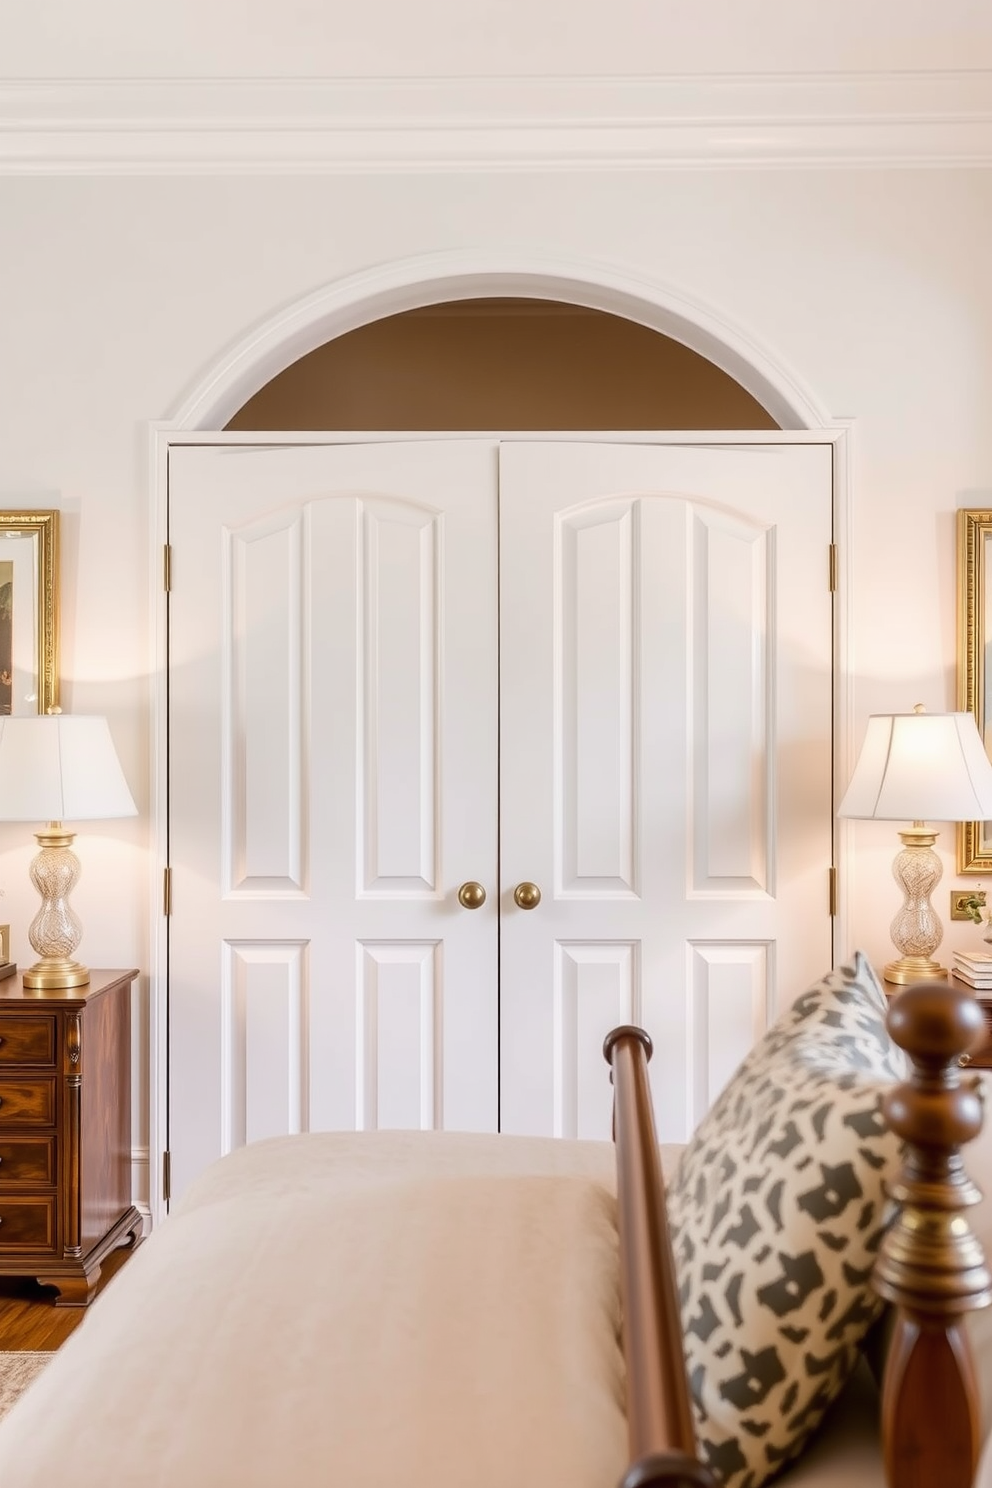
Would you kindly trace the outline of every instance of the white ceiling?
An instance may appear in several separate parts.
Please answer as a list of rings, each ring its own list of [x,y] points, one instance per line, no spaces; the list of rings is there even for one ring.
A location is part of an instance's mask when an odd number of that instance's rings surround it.
[[[992,4],[987,0],[696,0],[208,0],[4,0],[0,10],[0,79],[247,78],[323,78],[499,76],[621,77],[702,74],[967,71],[992,68]]]

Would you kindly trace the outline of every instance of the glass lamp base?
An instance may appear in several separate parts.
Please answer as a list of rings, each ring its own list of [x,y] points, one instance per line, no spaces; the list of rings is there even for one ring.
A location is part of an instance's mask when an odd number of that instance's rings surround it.
[[[942,864],[932,848],[937,836],[924,822],[916,821],[911,827],[899,833],[903,846],[893,862],[893,875],[903,892],[904,900],[890,927],[892,940],[901,957],[883,968],[885,980],[899,985],[946,979],[949,972],[933,958],[942,938],[942,927],[930,901],[930,894],[942,876]]]
[[[71,847],[75,835],[60,824],[52,821],[47,829],[35,834],[40,850],[31,863],[30,876],[43,902],[28,931],[29,941],[40,959],[22,974],[22,985],[26,988],[40,990],[66,989],[88,984],[89,969],[72,959],[82,935],[82,926],[69,903],[69,895],[78,880],[80,864]]]

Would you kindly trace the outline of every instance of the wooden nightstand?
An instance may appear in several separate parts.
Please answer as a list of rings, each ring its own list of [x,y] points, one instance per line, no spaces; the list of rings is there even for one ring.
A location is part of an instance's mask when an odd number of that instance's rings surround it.
[[[130,989],[137,971],[93,971],[88,985],[64,991],[24,990],[19,974],[0,982],[0,1275],[28,1275],[59,1290],[58,1305],[86,1305],[94,1293],[103,1260],[110,1251],[141,1232],[141,1216],[131,1201]]]
[[[982,1069],[992,1069],[992,994],[977,991],[955,977],[952,972],[950,979],[955,986],[963,987],[972,992],[981,1008],[985,1022],[985,1040],[961,1060],[970,1067]]]
[[[972,1068],[985,1069],[992,1069],[992,995],[978,992],[956,977],[952,972],[947,980],[955,986],[964,988],[973,993],[982,1010],[985,1021],[986,1033],[984,1042],[980,1044],[968,1055],[960,1061]],[[901,985],[885,981],[882,984],[887,997],[892,998],[898,995],[905,988]]]

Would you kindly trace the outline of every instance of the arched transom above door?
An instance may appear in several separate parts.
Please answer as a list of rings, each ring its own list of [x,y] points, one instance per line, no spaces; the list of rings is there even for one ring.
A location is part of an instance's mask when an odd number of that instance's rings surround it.
[[[754,396],[713,362],[681,342],[633,320],[586,306],[539,298],[491,297],[449,301],[383,317],[329,340],[289,365],[251,397],[227,423],[230,430],[442,430],[775,429],[778,423]]]

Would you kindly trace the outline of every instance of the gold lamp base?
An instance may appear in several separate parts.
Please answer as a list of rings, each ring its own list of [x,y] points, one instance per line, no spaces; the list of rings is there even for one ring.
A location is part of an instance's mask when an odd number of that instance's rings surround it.
[[[942,980],[948,978],[948,969],[941,966],[931,958],[920,956],[906,956],[885,966],[883,972],[884,979],[888,982],[903,985],[932,980]]]
[[[22,985],[26,988],[38,990],[63,990],[88,984],[90,979],[90,970],[77,962],[63,958],[45,957],[22,973]]]

